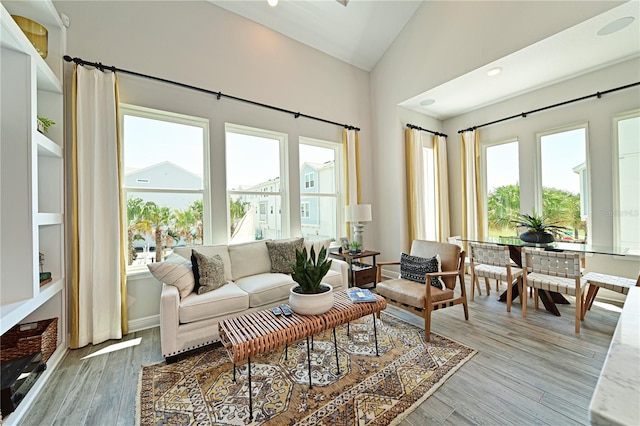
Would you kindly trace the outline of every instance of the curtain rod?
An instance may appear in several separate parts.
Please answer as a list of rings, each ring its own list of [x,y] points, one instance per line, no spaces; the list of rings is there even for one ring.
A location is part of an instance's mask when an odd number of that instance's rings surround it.
[[[431,133],[437,136],[449,137],[446,134],[431,130],[423,128],[419,126],[407,123],[406,126],[408,128],[417,130],[424,131]]]
[[[461,130],[458,131],[459,134],[468,131],[472,131],[477,129],[483,127],[520,117],[525,118],[529,115],[535,113],[561,106],[595,97],[600,98],[606,94],[640,85],[640,82],[636,82],[630,84],[599,92],[555,104],[514,115],[483,124],[478,125]]]
[[[94,67],[99,70],[104,72],[106,70],[128,74],[161,82],[175,85],[181,87],[217,96],[218,100],[225,98],[250,104],[293,115],[295,119],[302,117],[342,127],[348,130],[352,130],[361,131],[358,127],[340,123],[309,115],[266,104],[222,93],[166,79],[136,72],[111,66],[104,65],[99,62],[89,62],[77,57],[73,58],[65,54],[64,59],[67,62],[73,62],[78,65],[86,65]]]

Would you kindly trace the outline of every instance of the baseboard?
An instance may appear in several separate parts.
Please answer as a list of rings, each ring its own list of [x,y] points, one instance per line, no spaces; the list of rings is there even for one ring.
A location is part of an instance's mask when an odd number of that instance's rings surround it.
[[[154,315],[147,317],[132,320],[128,321],[128,328],[129,332],[133,332],[140,331],[160,326],[160,317],[158,313],[158,315]]]

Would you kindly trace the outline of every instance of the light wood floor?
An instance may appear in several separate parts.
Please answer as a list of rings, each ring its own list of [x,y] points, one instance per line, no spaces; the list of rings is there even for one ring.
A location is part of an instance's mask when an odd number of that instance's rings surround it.
[[[483,295],[469,303],[470,320],[465,322],[461,304],[433,313],[432,331],[474,348],[479,352],[402,422],[402,426],[423,426],[428,424],[549,425],[587,424],[589,403],[619,316],[619,309],[606,305],[594,306],[587,316],[580,335],[574,335],[573,305],[560,306],[562,317],[555,317],[542,308],[536,312],[530,299],[527,319],[522,319],[520,303],[516,300],[509,315],[504,304],[498,301],[494,290],[488,297],[483,288]],[[125,342],[140,338],[139,344],[100,355],[89,356],[120,342],[114,341],[69,352],[23,419],[22,425],[133,425],[135,421],[135,400],[140,366],[162,361],[158,328],[126,335]],[[424,325],[421,318],[390,306],[389,311],[419,326]]]

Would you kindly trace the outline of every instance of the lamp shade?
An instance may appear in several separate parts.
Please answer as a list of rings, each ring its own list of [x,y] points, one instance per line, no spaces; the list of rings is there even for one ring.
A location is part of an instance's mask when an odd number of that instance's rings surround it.
[[[351,205],[345,207],[345,218],[347,222],[368,222],[372,220],[371,205],[369,204],[359,204],[357,205]]]

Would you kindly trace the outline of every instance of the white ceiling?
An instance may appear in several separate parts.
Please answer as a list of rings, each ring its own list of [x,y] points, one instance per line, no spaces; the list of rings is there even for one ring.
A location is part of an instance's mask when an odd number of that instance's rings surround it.
[[[280,0],[276,7],[269,6],[266,0],[206,0],[211,3],[246,18],[366,71],[371,71],[405,25],[422,3],[421,1],[388,1],[350,0],[345,7],[337,1],[331,0],[296,1]]]
[[[555,35],[436,87],[431,88],[401,103],[405,107],[441,119],[445,119],[609,65],[640,56],[640,1],[630,1]],[[372,70],[407,22],[421,5],[422,1],[390,1],[350,0],[346,7],[334,0],[280,1],[277,7],[270,7],[265,0],[224,1],[208,0],[209,2],[274,30],[366,71]],[[605,36],[595,35],[601,28],[614,20],[629,16],[634,18],[632,24],[616,33]],[[487,71],[493,67],[503,67],[499,76],[487,77]],[[426,107],[419,103],[431,98],[436,102]],[[604,81],[604,86],[596,90],[605,90],[609,88]]]

